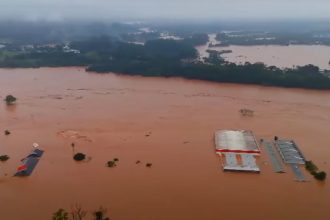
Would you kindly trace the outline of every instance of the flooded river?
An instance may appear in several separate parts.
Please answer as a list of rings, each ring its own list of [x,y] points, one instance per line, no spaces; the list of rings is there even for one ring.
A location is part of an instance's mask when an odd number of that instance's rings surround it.
[[[12,94],[18,98],[17,104],[9,107],[0,102],[0,131],[7,129],[13,133],[8,136],[0,134],[0,154],[7,154],[11,157],[9,161],[0,163],[0,207],[1,219],[7,220],[42,219],[51,219],[51,215],[59,208],[69,209],[74,204],[79,204],[90,213],[100,206],[106,207],[112,220],[171,220],[265,219],[269,220],[288,219],[326,219],[330,213],[330,193],[329,180],[322,184],[315,181],[309,174],[305,173],[310,181],[305,183],[295,182],[293,173],[287,167],[287,173],[281,174],[273,173],[268,157],[263,152],[258,160],[261,174],[223,173],[219,159],[214,152],[213,134],[216,129],[250,129],[254,131],[258,139],[276,136],[295,139],[307,158],[312,160],[323,170],[330,174],[330,92],[320,91],[213,83],[175,78],[151,78],[87,73],[81,68],[43,68],[39,69],[0,69],[0,99],[4,99],[5,95]],[[46,152],[31,176],[24,178],[12,177],[21,159],[29,153],[35,141]],[[78,163],[72,160],[73,151],[71,142],[75,143],[75,152],[83,152],[91,159],[87,162]],[[254,117],[244,118],[238,113],[242,107],[256,111]],[[107,168],[104,163],[115,158],[120,159],[116,168]],[[146,163],[153,163],[151,168],[145,167]]]
[[[218,50],[218,51],[225,50],[232,50],[232,53],[227,53],[222,55],[225,59],[227,61],[239,64],[243,64],[246,62],[256,63],[257,62],[262,62],[269,66],[276,66],[280,68],[291,68],[297,66],[301,66],[311,64],[318,66],[322,69],[330,69],[330,46],[316,45],[298,45],[280,46],[276,45],[262,46],[239,46],[217,47],[208,48],[208,45],[197,47],[197,48],[203,58],[204,57],[208,56],[207,49]],[[210,36],[210,43],[216,44],[217,42],[215,39],[215,33]]]

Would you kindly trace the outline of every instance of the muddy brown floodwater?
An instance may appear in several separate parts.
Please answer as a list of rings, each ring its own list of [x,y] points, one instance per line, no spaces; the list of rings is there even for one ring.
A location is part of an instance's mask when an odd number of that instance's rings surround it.
[[[241,46],[233,45],[222,47],[208,47],[209,44],[219,44],[220,42],[216,40],[216,34],[209,34],[209,41],[207,44],[196,47],[200,55],[201,60],[202,59],[209,56],[208,50],[214,50],[221,51],[226,50],[230,50],[233,52],[229,53],[222,54],[222,56],[226,61],[238,64],[243,64],[246,62],[254,63],[261,62],[269,66],[275,66],[279,68],[293,68],[297,66],[302,66],[310,64],[316,65],[322,69],[330,70],[330,46],[320,45],[291,45],[287,46],[273,45],[263,45]]]
[[[216,129],[252,129],[258,138],[271,138],[275,135],[296,140],[307,158],[312,160],[323,170],[330,174],[330,92],[309,90],[212,83],[174,78],[150,78],[86,73],[82,68],[43,68],[39,69],[0,69],[0,94],[2,99],[8,94],[14,94],[18,99],[17,104],[9,107],[0,102],[0,130],[9,129],[13,134],[6,136],[0,133],[0,154],[8,154],[11,158],[8,162],[0,162],[0,218],[4,220],[47,219],[59,208],[70,210],[71,205],[78,203],[87,211],[92,211],[101,206],[106,207],[112,220],[169,220],[265,219],[269,220],[288,219],[328,219],[330,214],[330,189],[328,180],[322,184],[314,180],[309,174],[305,173],[310,181],[305,183],[295,182],[293,173],[287,168],[288,173],[278,174],[272,172],[270,162],[263,150],[258,162],[261,168],[261,174],[223,173],[219,159],[214,152],[213,134]],[[29,152],[34,141],[46,152],[31,176],[26,178],[11,177],[21,160]],[[75,142],[75,151],[85,153],[92,158],[87,162],[77,163],[72,160],[71,142]],[[242,118],[238,111],[242,108],[254,109],[254,117]],[[119,157],[118,167],[105,168],[105,162]],[[145,163],[153,163],[151,168],[146,168]]]

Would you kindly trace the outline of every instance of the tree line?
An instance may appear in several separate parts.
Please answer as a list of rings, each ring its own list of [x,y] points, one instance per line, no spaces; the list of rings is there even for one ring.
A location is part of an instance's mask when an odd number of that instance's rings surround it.
[[[80,53],[71,53],[63,51],[62,47],[60,46],[41,51],[36,49],[28,52],[16,54],[0,59],[0,67],[46,67],[69,66],[86,66],[86,70],[101,73],[114,72],[122,74],[150,76],[179,77],[219,82],[254,84],[269,86],[292,87],[319,89],[330,89],[330,78],[322,73],[318,67],[312,65],[308,65],[294,68],[280,69],[274,66],[267,66],[262,63],[250,64],[252,63],[238,64],[225,62],[220,55],[212,53],[210,57],[203,62],[197,61],[198,53],[194,46],[204,42],[207,38],[203,35],[195,35],[195,37],[191,37],[180,40],[169,40],[159,39],[147,41],[144,45],[135,44],[119,41],[115,38],[104,36],[91,38],[87,40],[77,41],[70,43],[70,48],[80,51]]]

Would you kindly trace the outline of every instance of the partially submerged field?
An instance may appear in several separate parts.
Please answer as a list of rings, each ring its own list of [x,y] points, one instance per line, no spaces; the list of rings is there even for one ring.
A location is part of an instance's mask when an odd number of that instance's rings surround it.
[[[0,98],[4,99],[6,94],[14,94],[18,99],[16,105],[8,106],[0,103],[0,128],[11,130],[10,136],[0,135],[0,154],[9,154],[10,160],[0,163],[0,219],[50,219],[53,212],[60,208],[70,209],[71,205],[78,203],[89,212],[101,206],[106,207],[112,220],[145,220],[164,219],[188,220],[201,219],[214,220],[222,218],[233,219],[325,219],[330,213],[330,188],[328,182],[322,183],[316,182],[310,174],[304,173],[312,181],[305,183],[295,183],[293,174],[288,167],[285,174],[273,173],[267,155],[263,152],[258,161],[262,174],[223,173],[220,162],[214,151],[213,133],[219,129],[252,129],[258,138],[270,139],[276,136],[294,139],[307,158],[313,160],[320,169],[330,173],[330,92],[308,90],[212,83],[174,78],[169,79],[136,77],[87,73],[82,68],[0,69]],[[30,151],[34,142],[38,143],[45,153],[32,175],[26,178],[12,177],[20,162]],[[72,160],[73,152],[71,143],[75,143],[75,151],[85,153],[91,159],[87,162],[76,162]],[[243,108],[254,110],[254,117],[242,117],[238,111]],[[119,159],[116,168],[105,167],[106,162],[115,158]],[[146,163],[153,163],[151,168],[146,167]]]

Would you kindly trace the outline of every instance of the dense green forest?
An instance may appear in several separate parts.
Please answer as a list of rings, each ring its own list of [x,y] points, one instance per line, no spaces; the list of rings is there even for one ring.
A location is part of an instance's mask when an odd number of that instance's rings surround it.
[[[63,66],[86,66],[87,71],[102,73],[113,72],[123,74],[149,76],[180,77],[210,81],[266,85],[270,86],[293,87],[320,89],[330,89],[330,78],[326,76],[315,66],[309,65],[292,69],[280,69],[273,66],[269,67],[261,63],[238,65],[226,62],[222,59],[221,54],[211,52],[209,57],[202,62],[197,60],[198,54],[194,46],[205,43],[208,40],[207,35],[197,34],[182,40],[168,40],[160,39],[147,41],[144,45],[129,43],[120,41],[116,38],[107,36],[94,37],[87,40],[74,41],[68,45],[59,45],[52,47],[37,47],[28,51],[13,53],[0,53],[0,67],[41,67],[48,66],[52,67]]]

